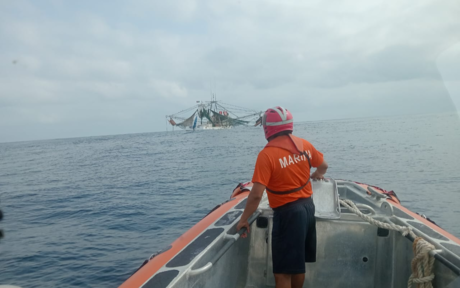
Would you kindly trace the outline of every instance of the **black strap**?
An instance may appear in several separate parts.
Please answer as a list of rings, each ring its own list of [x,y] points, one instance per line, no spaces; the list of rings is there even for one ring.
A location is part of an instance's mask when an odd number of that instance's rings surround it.
[[[266,187],[266,190],[271,193],[279,195],[283,195],[292,193],[297,192],[301,190],[308,184],[310,180],[310,175],[306,183],[300,187],[291,190],[285,191],[274,191]]]
[[[311,162],[308,154],[305,150],[304,152],[300,154],[305,155],[307,159],[309,164],[309,168],[311,169]]]
[[[291,190],[285,191],[276,191],[272,190],[267,187],[266,186],[266,191],[267,191],[274,194],[281,195],[289,194],[300,191],[301,190],[310,182],[310,174],[306,183],[300,187]],[[304,152],[300,154],[305,155],[308,161],[310,170],[311,170],[311,162],[309,157],[306,151],[304,151]]]

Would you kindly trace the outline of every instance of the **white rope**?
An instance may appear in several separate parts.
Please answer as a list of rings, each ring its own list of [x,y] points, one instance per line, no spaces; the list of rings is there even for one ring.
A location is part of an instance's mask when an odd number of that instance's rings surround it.
[[[410,227],[398,225],[391,223],[382,222],[375,219],[368,215],[363,214],[355,204],[353,201],[340,199],[340,204],[347,208],[361,218],[378,227],[399,232],[404,236],[409,235],[414,239],[413,248],[415,256],[411,263],[412,273],[408,281],[408,288],[412,288],[415,283],[417,288],[433,288],[431,281],[436,277],[432,271],[435,258],[428,253],[436,248],[433,245],[420,237],[417,237]]]
[[[410,227],[397,225],[393,223],[387,223],[376,220],[368,215],[363,214],[359,209],[354,203],[353,201],[349,200],[344,200],[340,199],[340,204],[341,204],[348,209],[363,219],[376,226],[382,228],[390,230],[393,230],[401,232],[403,236],[405,236],[409,234],[411,236],[415,239],[417,237]]]
[[[416,288],[433,288],[431,281],[436,277],[432,271],[434,262],[434,257],[429,254],[430,251],[435,249],[435,247],[420,237],[419,237],[414,240],[413,248],[414,252],[414,258],[411,263],[412,273],[409,279],[408,284],[408,288],[412,288],[413,284],[417,284]]]

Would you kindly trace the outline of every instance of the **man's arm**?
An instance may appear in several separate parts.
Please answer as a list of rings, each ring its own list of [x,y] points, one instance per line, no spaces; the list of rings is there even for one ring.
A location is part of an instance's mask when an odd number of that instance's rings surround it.
[[[319,180],[320,179],[324,179],[324,176],[328,168],[328,166],[327,162],[323,160],[323,162],[317,167],[316,171],[312,174],[311,175],[311,179],[315,179]]]
[[[263,193],[266,187],[262,184],[256,182],[255,184],[254,182],[252,189],[249,194],[245,209],[237,226],[237,231],[244,227],[247,229],[247,232],[251,232],[249,230],[249,225],[248,220],[251,215],[256,211],[262,198]],[[246,233],[245,232],[242,236],[243,238],[248,237]]]

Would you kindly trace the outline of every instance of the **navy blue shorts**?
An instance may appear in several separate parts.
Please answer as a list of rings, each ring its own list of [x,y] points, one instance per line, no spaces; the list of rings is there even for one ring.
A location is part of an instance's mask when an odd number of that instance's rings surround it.
[[[315,207],[312,198],[302,198],[273,209],[274,211],[272,238],[272,249],[273,273],[278,274],[298,274],[305,273],[305,262],[316,262],[316,230]]]

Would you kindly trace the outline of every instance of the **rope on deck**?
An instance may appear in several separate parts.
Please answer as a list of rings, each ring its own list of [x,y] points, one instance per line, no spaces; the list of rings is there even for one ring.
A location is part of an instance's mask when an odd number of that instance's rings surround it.
[[[415,283],[417,288],[433,288],[431,281],[436,277],[432,271],[434,263],[434,257],[429,252],[436,249],[433,245],[425,240],[421,237],[419,237],[413,232],[411,227],[403,226],[392,223],[386,223],[377,220],[368,215],[363,214],[355,204],[353,201],[340,199],[340,204],[347,208],[361,218],[378,227],[399,232],[404,236],[409,235],[416,240],[414,240],[413,245],[414,257],[411,264],[412,273],[408,281],[408,288],[412,288]]]

